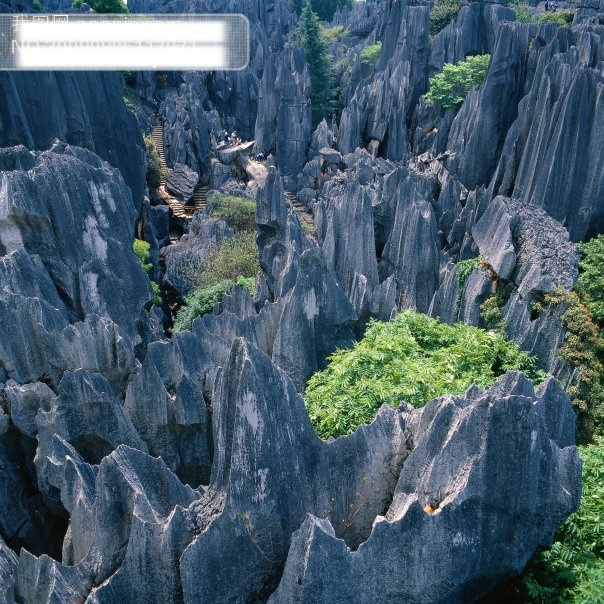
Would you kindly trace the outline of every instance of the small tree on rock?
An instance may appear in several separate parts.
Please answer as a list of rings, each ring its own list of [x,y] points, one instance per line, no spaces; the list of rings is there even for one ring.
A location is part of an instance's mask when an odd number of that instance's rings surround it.
[[[327,49],[327,45],[322,34],[323,28],[317,14],[313,12],[309,1],[307,0],[303,8],[299,29],[299,37],[304,48],[307,64],[309,69],[312,87],[311,100],[313,129],[317,126],[324,117],[329,118],[336,109],[336,98],[335,81],[332,61]]]

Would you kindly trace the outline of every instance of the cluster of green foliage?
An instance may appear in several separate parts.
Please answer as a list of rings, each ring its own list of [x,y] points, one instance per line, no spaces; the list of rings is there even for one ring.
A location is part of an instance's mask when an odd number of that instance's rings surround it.
[[[516,20],[523,23],[534,23],[535,21],[529,11],[528,6],[523,0],[514,0],[511,5],[515,12]]]
[[[127,14],[129,11],[125,3],[121,0],[74,0],[72,4],[72,8],[80,8],[85,1],[89,4],[94,11],[98,13],[113,14]]]
[[[150,244],[143,240],[135,239],[133,243],[133,249],[140,261],[144,271],[148,274],[153,265],[148,262],[150,249]],[[160,286],[154,281],[150,281],[154,292],[154,297],[145,304],[145,309],[148,310],[154,305],[161,306],[162,302]]]
[[[479,87],[485,79],[490,59],[490,54],[471,56],[456,65],[450,64],[445,64],[442,72],[429,79],[429,91],[425,96],[426,101],[443,109],[455,107],[462,103],[471,87]]]
[[[578,368],[579,380],[568,389],[575,407],[578,411],[577,440],[587,444],[578,448],[584,463],[581,508],[568,518],[558,531],[552,548],[533,557],[521,577],[499,588],[493,596],[509,600],[542,604],[595,603],[604,602],[604,448],[599,443],[604,426],[604,234],[578,246],[581,254],[579,278],[574,292],[567,292],[561,289],[545,298],[542,307],[563,304],[567,307],[563,317],[568,331],[560,355]]]
[[[540,604],[598,604],[604,602],[604,447],[596,445],[579,446],[579,452],[583,461],[583,473],[581,505],[578,511],[569,517],[558,530],[551,550],[541,552],[531,559],[522,576],[499,586],[490,596],[490,602],[520,602]]]
[[[537,17],[533,16],[529,9],[529,6],[522,0],[515,0],[510,4],[514,8],[516,19],[517,21],[525,23],[541,23],[552,22],[563,26],[572,24],[574,17],[574,13],[568,10],[543,13]]]
[[[342,41],[349,33],[349,29],[343,26],[340,25],[329,28],[323,28],[322,33],[324,40],[328,46]]]
[[[377,43],[364,47],[360,55],[361,63],[366,66],[373,67],[376,63],[379,57],[381,50],[382,46],[382,42],[378,41]]]
[[[194,289],[185,299],[183,305],[175,317],[174,326],[174,332],[190,329],[193,321],[196,317],[213,311],[214,305],[222,299],[226,291],[236,284],[246,287],[253,293],[253,289],[256,275],[260,269],[258,259],[258,251],[254,231],[239,231],[231,238],[224,239],[215,249],[210,252],[199,269],[191,275],[195,283]]]
[[[331,21],[336,11],[346,6],[352,7],[354,0],[310,0],[310,4],[313,11],[317,13],[318,17],[323,21]],[[303,11],[305,5],[309,0],[288,0],[289,7],[300,15]]]
[[[311,377],[307,384],[305,398],[310,417],[318,434],[323,438],[350,433],[361,424],[370,422],[381,405],[385,403],[396,406],[403,400],[418,408],[439,395],[463,393],[473,382],[482,387],[492,384],[496,378],[513,369],[524,371],[533,381],[539,382],[546,376],[535,368],[534,360],[498,332],[483,330],[460,323],[451,326],[412,311],[403,311],[391,322],[370,322],[364,338],[349,350],[337,350],[330,358],[327,368]]]
[[[174,332],[180,332],[192,329],[192,324],[195,318],[212,312],[216,303],[220,302],[223,298],[226,292],[230,290],[236,284],[247,288],[253,295],[255,281],[254,277],[248,278],[239,276],[235,283],[228,279],[219,282],[212,286],[205,288],[199,288],[195,290],[185,298],[185,304],[177,314],[174,324]]]
[[[147,149],[148,157],[148,164],[146,178],[146,183],[149,189],[153,191],[158,189],[161,183],[162,176],[164,176],[163,169],[160,156],[154,143],[150,137],[144,137],[145,144]]]
[[[255,226],[256,203],[252,198],[220,195],[217,194],[210,197],[209,201],[211,216],[222,219],[233,228],[237,230],[253,230]]]
[[[602,433],[604,428],[604,344],[599,326],[594,322],[588,307],[584,304],[578,292],[567,292],[559,290],[553,294],[546,296],[544,304],[551,307],[563,303],[568,307],[563,316],[566,327],[566,335],[564,343],[559,352],[560,357],[568,361],[577,368],[578,380],[566,389],[578,414],[577,431],[578,442],[590,442],[597,433]]]
[[[237,233],[231,238],[224,239],[218,247],[210,252],[204,261],[203,268],[199,275],[198,286],[202,288],[210,287],[224,280],[237,281],[238,277],[254,277],[260,269],[258,259],[258,251],[254,232],[243,231]]]
[[[484,258],[480,255],[477,257],[459,261],[456,265],[457,269],[458,291],[456,303],[456,312],[459,312],[465,283],[470,274],[479,267]]]
[[[574,20],[574,13],[570,11],[557,11],[555,12],[550,12],[543,14],[538,17],[538,22],[542,23],[547,22],[553,22],[563,26],[572,24]]]
[[[32,4],[34,11],[39,12],[44,12],[44,7],[41,3],[40,0],[33,0]]]
[[[311,98],[312,124],[314,129],[324,118],[329,118],[335,111],[337,104],[337,92],[335,81],[333,60],[327,50],[327,45],[323,33],[324,29],[317,15],[312,9],[310,2],[306,0],[302,13],[299,26],[294,38],[298,38],[303,47],[310,75],[312,88]]]
[[[580,262],[580,273],[577,284],[576,290],[584,303],[589,309],[594,320],[599,324],[600,328],[604,328],[604,234],[599,236],[585,243],[579,245],[581,257]]]
[[[433,36],[440,32],[447,25],[456,18],[461,7],[461,0],[435,0],[435,1],[430,11],[430,34]]]

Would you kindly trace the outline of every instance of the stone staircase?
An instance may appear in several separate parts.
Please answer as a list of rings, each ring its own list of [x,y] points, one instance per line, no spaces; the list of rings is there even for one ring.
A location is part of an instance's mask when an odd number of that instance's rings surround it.
[[[208,186],[202,185],[198,186],[194,193],[193,198],[193,206],[184,206],[187,215],[192,216],[195,212],[204,210],[206,206],[207,200],[207,196]]]
[[[171,209],[174,216],[181,218],[191,218],[195,212],[205,208],[207,187],[202,186],[198,187],[194,194],[194,206],[186,206],[169,194],[165,186],[166,182],[163,174],[167,167],[164,150],[163,135],[163,127],[161,122],[157,122],[151,134],[151,138],[158,152],[163,170],[160,179],[160,185],[158,189],[159,194]]]
[[[286,190],[285,192],[285,196],[287,200],[292,207],[298,214],[302,223],[306,228],[307,232],[314,237],[315,235],[314,220],[312,216],[298,199],[294,193]]]

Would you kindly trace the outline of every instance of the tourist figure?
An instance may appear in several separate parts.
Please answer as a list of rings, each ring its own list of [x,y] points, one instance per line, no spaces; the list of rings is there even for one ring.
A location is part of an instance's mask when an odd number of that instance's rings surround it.
[[[235,131],[233,131],[231,135],[231,142],[234,147],[237,143],[238,138],[237,136],[237,132]]]
[[[549,9],[550,5],[549,0],[546,0],[545,5],[545,11],[548,12],[549,12]]]
[[[256,156],[256,160],[259,161],[264,161],[266,158],[263,152],[261,150]]]

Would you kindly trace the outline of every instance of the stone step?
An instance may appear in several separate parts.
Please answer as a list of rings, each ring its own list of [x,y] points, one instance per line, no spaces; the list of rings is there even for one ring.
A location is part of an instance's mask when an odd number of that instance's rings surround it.
[[[287,200],[292,207],[298,214],[302,222],[312,229],[312,234],[314,234],[314,220],[312,216],[298,199],[295,194],[289,191],[285,191],[285,196]]]

